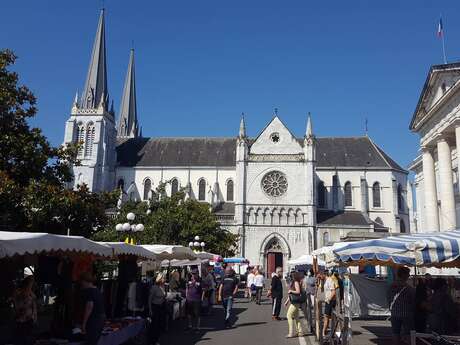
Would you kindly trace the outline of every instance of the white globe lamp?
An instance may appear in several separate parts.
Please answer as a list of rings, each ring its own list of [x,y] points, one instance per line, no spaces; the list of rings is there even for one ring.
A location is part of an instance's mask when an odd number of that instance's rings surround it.
[[[129,221],[133,221],[135,218],[135,214],[131,212],[127,214],[127,218]]]

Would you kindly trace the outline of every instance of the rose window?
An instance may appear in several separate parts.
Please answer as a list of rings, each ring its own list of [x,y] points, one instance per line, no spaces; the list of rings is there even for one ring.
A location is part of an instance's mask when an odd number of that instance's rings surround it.
[[[274,197],[278,197],[283,195],[287,191],[288,185],[287,179],[285,175],[278,171],[273,171],[268,173],[263,177],[262,182],[262,188],[267,195]]]

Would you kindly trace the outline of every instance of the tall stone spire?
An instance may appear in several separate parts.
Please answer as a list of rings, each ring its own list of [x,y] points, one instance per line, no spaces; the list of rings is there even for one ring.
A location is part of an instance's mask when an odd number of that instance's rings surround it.
[[[311,115],[309,111],[307,121],[306,133],[306,137],[309,138],[313,136],[312,126],[311,121]]]
[[[86,82],[81,98],[81,108],[91,109],[98,108],[101,103],[106,111],[108,109],[108,96],[107,77],[106,56],[105,33],[105,22],[104,9],[102,9],[100,15],[96,34],[91,56]]]
[[[136,93],[135,82],[134,52],[134,49],[131,49],[129,62],[124,87],[121,104],[120,112],[120,116],[118,126],[118,137],[138,137],[139,133],[139,128],[137,118]]]
[[[242,113],[240,124],[239,133],[239,138],[241,139],[246,137],[246,130],[245,126],[244,113]]]

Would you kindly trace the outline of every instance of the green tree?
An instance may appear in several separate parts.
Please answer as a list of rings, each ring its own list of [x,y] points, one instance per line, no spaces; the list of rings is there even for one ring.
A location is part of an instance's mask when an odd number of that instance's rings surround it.
[[[59,233],[66,233],[69,228],[71,234],[87,236],[106,223],[105,207],[115,199],[109,194],[100,195],[89,192],[85,185],[75,190],[68,190],[65,185],[72,180],[71,164],[79,164],[75,157],[79,145],[70,145],[66,147],[53,147],[38,128],[31,128],[28,121],[37,114],[36,99],[32,92],[24,85],[19,85],[19,77],[17,73],[8,69],[15,63],[16,57],[10,50],[2,50],[0,55],[0,218],[1,229],[15,231],[41,231]]]
[[[184,191],[180,191],[171,196],[166,195],[163,184],[157,190],[155,195],[160,197],[153,197],[149,204],[145,202],[128,202],[123,205],[116,217],[109,222],[107,227],[102,231],[95,233],[95,240],[112,241],[123,241],[126,237],[126,233],[116,233],[115,224],[126,222],[126,214],[133,211],[136,215],[135,223],[143,223],[146,229],[141,233],[135,233],[136,240],[143,244],[175,244],[187,246],[190,241],[196,236],[206,243],[206,251],[226,256],[234,256],[236,249],[238,236],[222,228],[211,211],[209,204],[190,199],[186,199]]]

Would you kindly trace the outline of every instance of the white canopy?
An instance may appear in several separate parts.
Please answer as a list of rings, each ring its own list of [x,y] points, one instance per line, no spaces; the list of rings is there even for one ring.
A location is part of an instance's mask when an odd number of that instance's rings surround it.
[[[293,266],[302,265],[313,265],[313,256],[311,255],[305,254],[307,255],[303,255],[295,259],[291,260],[288,261],[288,264]],[[325,266],[325,262],[323,260],[319,259],[318,260],[318,265],[321,266]]]
[[[178,245],[158,245],[152,244],[154,245],[142,245],[140,246],[155,254],[158,260],[172,260],[176,259],[177,260],[196,259],[197,256],[190,248]]]
[[[210,260],[204,259],[196,259],[194,260],[164,260],[161,265],[163,266],[161,267],[170,267],[168,266],[175,267],[179,267],[200,265],[209,261]]]
[[[152,252],[146,249],[141,246],[128,244],[123,242],[98,242],[98,243],[111,247],[114,255],[134,255],[145,259],[156,260],[157,256]]]
[[[219,256],[211,253],[205,252],[198,252],[200,253],[196,253],[197,257],[200,259],[213,260],[214,258],[215,257]]]
[[[14,232],[6,232],[0,231],[0,258],[9,257],[16,255],[32,254],[56,252],[67,252],[86,253],[108,257],[112,256],[112,250],[110,247],[100,244],[79,236],[67,236],[44,233]]]

